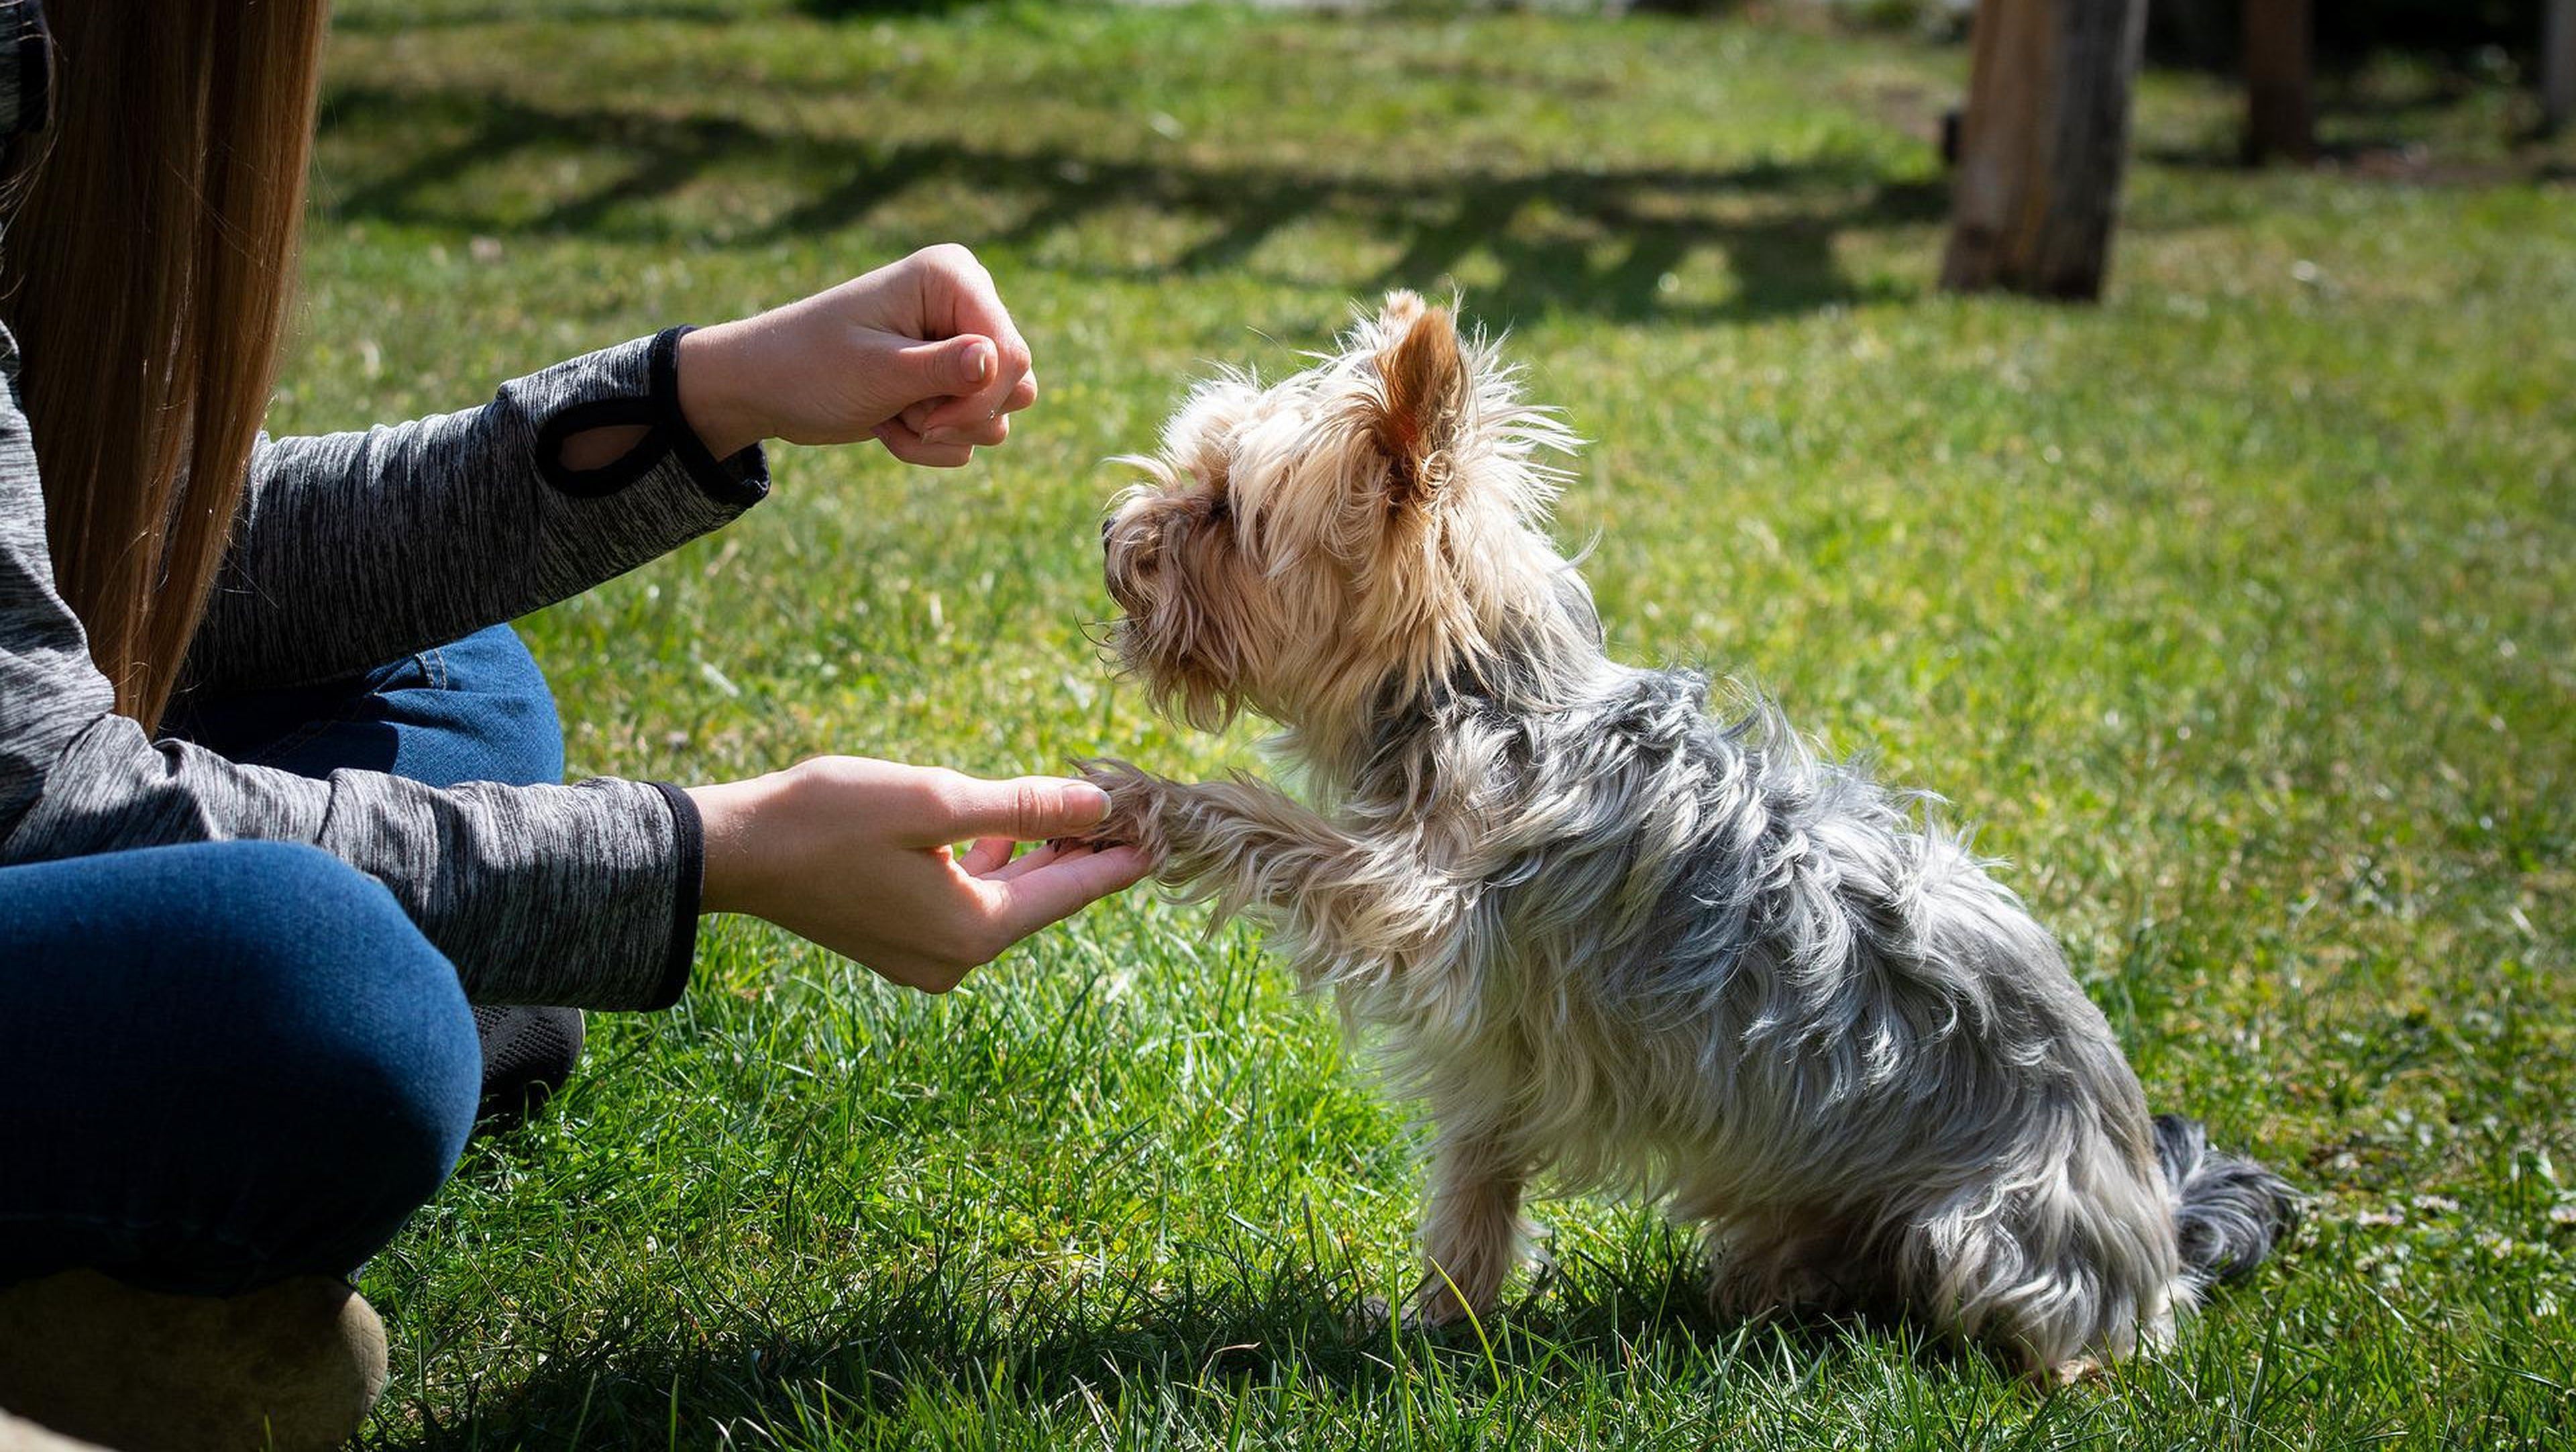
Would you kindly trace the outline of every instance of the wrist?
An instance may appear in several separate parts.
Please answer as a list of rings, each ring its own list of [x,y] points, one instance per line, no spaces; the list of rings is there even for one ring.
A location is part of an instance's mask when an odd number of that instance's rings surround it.
[[[684,418],[711,455],[723,460],[771,436],[760,411],[758,386],[748,378],[745,324],[738,322],[691,330],[679,339],[676,360],[678,402]]]
[[[786,773],[776,773],[748,780],[688,788],[685,793],[700,812],[704,861],[700,908],[701,913],[746,913],[765,917],[764,907],[769,903],[766,839],[759,820],[782,796]]]

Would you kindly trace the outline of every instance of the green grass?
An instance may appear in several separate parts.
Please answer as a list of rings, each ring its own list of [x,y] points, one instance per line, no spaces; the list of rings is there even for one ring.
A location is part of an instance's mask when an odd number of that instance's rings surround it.
[[[957,475],[912,472],[863,451],[779,451],[777,497],[739,525],[527,625],[561,693],[575,770],[704,781],[839,750],[1013,773],[1108,748],[1177,774],[1252,762],[1252,732],[1208,740],[1155,721],[1088,646],[1104,456],[1138,447],[1210,359],[1285,368],[1383,285],[1458,286],[1593,444],[1564,508],[1623,657],[1696,660],[1772,689],[1808,731],[1949,797],[2063,940],[2160,1106],[2196,1112],[2316,1193],[2314,1219],[2279,1263],[2222,1296],[2169,1357],[2051,1399],[1889,1329],[1729,1326],[1697,1304],[1686,1239],[1633,1207],[1553,1204],[1557,1277],[1520,1283],[1481,1339],[1346,1338],[1344,1309],[1403,1283],[1415,1184],[1407,1119],[1253,938],[1142,899],[1100,907],[938,1001],[916,998],[749,921],[711,924],[691,999],[671,1015],[595,1019],[593,1057],[557,1113],[521,1140],[482,1148],[366,1278],[398,1341],[379,1438],[399,1448],[1116,1446],[2565,1447],[2576,1434],[2576,1031],[2576,207],[2568,151],[2509,145],[2509,100],[2386,77],[2398,100],[2330,115],[2329,140],[2419,146],[2393,181],[2365,155],[2313,175],[2226,170],[2227,93],[2204,81],[2151,80],[2110,299],[2088,310],[1935,293],[1944,187],[1922,139],[1962,77],[1961,53],[1746,25],[1009,8],[829,23],[773,3],[347,4],[335,37],[302,334],[274,422],[323,429],[475,402],[498,380],[594,345],[787,299],[934,239],[977,245],[1024,321],[1048,390],[1006,450]]]

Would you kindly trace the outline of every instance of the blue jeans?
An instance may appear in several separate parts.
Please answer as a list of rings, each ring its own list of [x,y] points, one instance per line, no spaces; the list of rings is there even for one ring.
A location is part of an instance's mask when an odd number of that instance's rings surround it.
[[[352,1275],[450,1175],[473,1122],[482,1067],[478,1039],[454,966],[419,933],[383,886],[316,848],[243,840],[146,849],[0,869],[0,1284],[87,1266],[151,1289],[229,1295],[297,1274]],[[551,696],[527,650],[507,627],[498,627],[334,685],[197,700],[164,726],[234,760],[320,776],[340,766],[391,772],[433,783],[560,781],[563,746]]]

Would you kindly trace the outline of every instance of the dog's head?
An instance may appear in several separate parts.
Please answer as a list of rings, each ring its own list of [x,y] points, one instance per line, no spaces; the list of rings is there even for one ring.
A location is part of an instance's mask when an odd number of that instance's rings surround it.
[[[1396,291],[1315,367],[1264,388],[1247,375],[1226,375],[1196,388],[1166,427],[1158,456],[1127,459],[1148,477],[1120,497],[1104,529],[1107,586],[1124,614],[1113,635],[1122,662],[1143,677],[1168,713],[1213,730],[1246,706],[1301,730],[1342,737],[1395,696],[1478,670],[1495,654],[1527,639],[1585,631],[1579,585],[1542,530],[1560,475],[1538,457],[1573,443],[1551,414],[1520,401],[1515,375],[1482,337],[1462,337],[1451,310]]]

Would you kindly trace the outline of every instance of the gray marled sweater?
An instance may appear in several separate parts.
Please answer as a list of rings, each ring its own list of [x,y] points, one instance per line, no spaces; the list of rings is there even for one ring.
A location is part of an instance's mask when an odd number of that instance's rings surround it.
[[[18,349],[0,330],[0,682],[0,867],[161,844],[254,837],[316,844],[386,883],[479,1001],[657,1008],[676,999],[688,979],[702,862],[695,811],[681,793],[653,784],[599,778],[568,786],[465,785],[443,790],[379,773],[343,769],[322,781],[238,763],[184,742],[160,740],[112,709],[112,686],[90,661],[82,628],[55,591],[36,459],[17,391]],[[758,450],[718,462],[688,428],[677,407],[674,331],[576,359],[507,385],[483,408],[365,432],[260,442],[234,542],[188,666],[197,688],[285,685],[334,678],[532,611],[634,567],[734,518],[768,490]],[[585,427],[645,424],[645,439],[616,464],[584,473],[560,466],[560,441]]]

